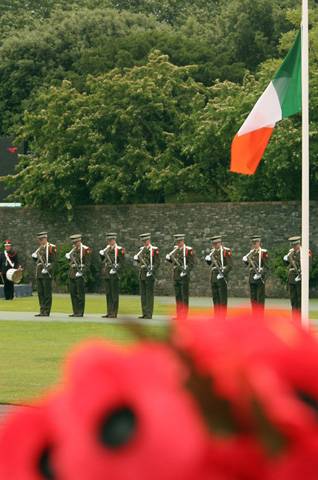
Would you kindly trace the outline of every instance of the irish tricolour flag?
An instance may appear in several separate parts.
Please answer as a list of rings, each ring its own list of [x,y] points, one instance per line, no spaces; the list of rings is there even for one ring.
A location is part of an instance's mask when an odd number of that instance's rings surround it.
[[[231,150],[231,171],[244,174],[254,174],[269,141],[276,123],[282,119],[301,111],[301,34],[299,32],[293,45],[286,57],[283,63],[266,89],[255,105],[233,140]]]

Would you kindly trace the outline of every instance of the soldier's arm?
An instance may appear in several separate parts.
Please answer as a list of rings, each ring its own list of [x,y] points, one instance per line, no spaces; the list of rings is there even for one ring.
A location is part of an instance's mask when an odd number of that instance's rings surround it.
[[[269,256],[267,251],[263,252],[262,253],[262,264],[264,275],[265,277],[268,274],[270,269],[269,264]]]
[[[173,261],[170,255],[168,254],[166,254],[165,259],[167,262],[172,263],[173,263]]]
[[[245,266],[248,266],[249,265],[248,256],[250,252],[249,253],[243,256],[242,260]]]
[[[117,264],[119,269],[121,268],[125,260],[125,249],[122,247],[123,248],[119,249],[117,259]]]
[[[190,273],[191,272],[195,265],[195,254],[193,249],[191,247],[189,250],[188,248],[187,261],[187,269]]]
[[[57,253],[57,249],[56,245],[50,244],[49,251],[49,261],[50,263],[54,263],[56,259]]]
[[[228,250],[225,250],[224,261],[224,273],[229,273],[232,269],[233,267],[233,263],[232,252],[229,248]]]
[[[158,248],[157,248],[153,250],[153,269],[155,273],[156,273],[160,265],[160,253]]]
[[[289,256],[290,250],[285,256],[284,254],[283,261],[286,266],[288,266],[290,262],[289,259],[288,254]]]
[[[90,247],[86,247],[83,253],[83,262],[85,270],[87,270],[89,268],[91,260],[91,256],[92,250]]]

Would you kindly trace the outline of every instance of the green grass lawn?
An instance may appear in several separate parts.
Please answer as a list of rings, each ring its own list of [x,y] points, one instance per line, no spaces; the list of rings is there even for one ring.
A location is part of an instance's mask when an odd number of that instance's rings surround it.
[[[59,381],[61,369],[65,356],[76,343],[92,338],[102,338],[120,343],[135,341],[133,336],[123,325],[112,325],[101,323],[59,322],[51,320],[47,322],[27,321],[5,321],[0,321],[0,403],[15,403],[28,402]],[[0,299],[0,311],[34,312],[38,311],[38,303],[37,296],[25,298],[19,298],[10,303]],[[138,296],[120,296],[120,314],[138,315],[140,311],[140,300]],[[86,313],[101,314],[105,313],[105,297],[101,295],[87,295]],[[70,300],[68,295],[54,295],[52,312],[71,312]],[[155,304],[155,314],[162,315],[171,313],[171,308],[166,299],[157,298]],[[318,319],[318,303],[316,299],[312,304],[311,319]],[[148,327],[152,334],[161,335],[165,332],[164,327]]]
[[[124,326],[93,323],[88,324],[82,323],[76,323],[12,321],[0,321],[0,403],[22,403],[27,402],[39,395],[48,387],[59,381],[61,369],[65,356],[72,348],[76,344],[81,341],[96,338],[102,338],[120,343],[135,341],[134,337]],[[154,327],[148,327],[153,335],[160,336],[165,332],[164,327]]]
[[[35,293],[32,297],[16,298],[12,301],[0,300],[0,311],[5,311],[36,312],[39,310],[38,299]],[[119,314],[133,314],[137,315],[140,310],[140,298],[137,296],[121,295],[120,297]],[[105,295],[100,295],[90,294],[86,296],[86,304],[85,313],[100,314],[105,313],[106,307]],[[72,311],[70,296],[63,294],[54,294],[53,299],[52,312],[63,313],[71,313]],[[161,304],[157,301],[155,304],[154,314],[161,315],[165,315],[169,313],[169,308],[167,305]]]

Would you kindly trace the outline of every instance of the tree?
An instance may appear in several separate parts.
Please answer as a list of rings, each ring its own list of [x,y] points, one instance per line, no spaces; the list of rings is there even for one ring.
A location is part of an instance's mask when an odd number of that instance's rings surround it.
[[[38,95],[36,111],[26,112],[20,134],[20,140],[28,140],[32,154],[22,157],[17,174],[8,180],[16,189],[16,194],[24,203],[42,208],[50,207],[70,210],[75,204],[120,202],[124,203],[164,201],[168,192],[175,191],[175,178],[183,180],[186,184],[193,168],[189,163],[190,157],[174,151],[178,136],[196,104],[203,107],[209,93],[207,88],[191,79],[191,67],[177,67],[168,62],[167,57],[156,51],[150,55],[148,65],[127,69],[122,73],[118,68],[101,76],[88,78],[86,91],[80,92],[65,80],[61,87],[52,87]]]

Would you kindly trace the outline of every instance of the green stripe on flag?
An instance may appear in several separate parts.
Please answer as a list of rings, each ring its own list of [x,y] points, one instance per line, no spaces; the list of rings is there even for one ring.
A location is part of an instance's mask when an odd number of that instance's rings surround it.
[[[292,47],[289,51],[279,70],[277,71],[273,80],[273,84],[278,95],[282,111],[282,119],[301,111],[301,32],[299,31]]]

